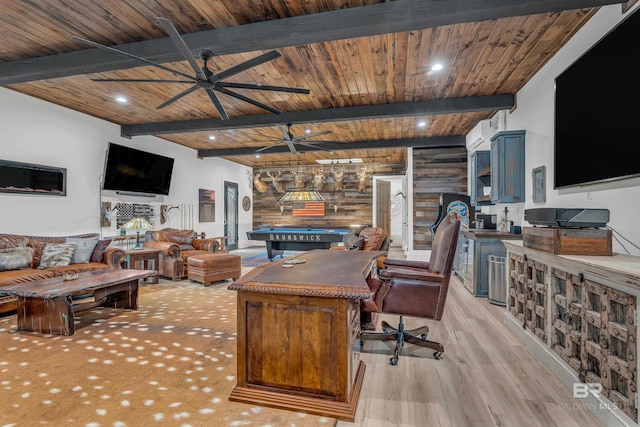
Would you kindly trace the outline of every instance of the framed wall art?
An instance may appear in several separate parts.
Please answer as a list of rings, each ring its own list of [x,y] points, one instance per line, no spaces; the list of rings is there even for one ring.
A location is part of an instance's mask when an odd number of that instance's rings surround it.
[[[199,189],[199,222],[215,222],[215,190]]]

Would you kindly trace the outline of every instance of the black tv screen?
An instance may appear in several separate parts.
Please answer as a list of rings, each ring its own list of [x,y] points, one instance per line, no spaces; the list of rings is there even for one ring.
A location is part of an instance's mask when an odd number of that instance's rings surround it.
[[[112,143],[109,143],[105,165],[103,189],[124,192],[168,195],[170,186],[174,159]]]
[[[637,76],[637,62],[640,58],[640,13],[636,12],[621,23],[555,79],[555,131],[554,188],[570,187],[631,177],[640,175],[640,161],[635,153],[640,145],[640,80]]]

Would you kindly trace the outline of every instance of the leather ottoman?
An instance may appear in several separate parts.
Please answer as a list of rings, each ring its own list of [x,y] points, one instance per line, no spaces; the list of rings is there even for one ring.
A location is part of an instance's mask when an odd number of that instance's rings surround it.
[[[187,260],[187,275],[190,280],[199,282],[205,285],[209,285],[213,282],[221,281],[230,278],[234,280],[238,279],[241,275],[241,256],[225,253],[209,253],[190,256]]]

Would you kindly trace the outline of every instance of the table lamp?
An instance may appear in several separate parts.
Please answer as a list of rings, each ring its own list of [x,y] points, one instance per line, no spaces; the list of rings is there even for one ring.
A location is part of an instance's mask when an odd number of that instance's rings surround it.
[[[136,244],[134,248],[136,250],[144,249],[139,237],[139,231],[142,229],[152,229],[153,227],[146,219],[138,217],[133,218],[122,226],[127,229],[132,229],[136,230]]]

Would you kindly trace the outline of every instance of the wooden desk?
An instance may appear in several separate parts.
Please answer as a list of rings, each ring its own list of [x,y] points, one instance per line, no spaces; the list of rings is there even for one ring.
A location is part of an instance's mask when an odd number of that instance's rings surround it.
[[[17,330],[22,331],[30,331],[48,334],[69,336],[75,334],[74,323],[75,313],[98,307],[110,307],[128,309],[138,309],[138,279],[158,274],[154,271],[147,271],[117,269],[119,270],[101,270],[93,272],[79,274],[78,279],[66,281],[61,277],[55,277],[7,286],[0,290],[0,296],[17,296]],[[93,292],[92,301],[74,304],[72,297]]]
[[[159,271],[159,255],[160,251],[156,249],[142,249],[138,250],[133,249],[129,250],[125,250],[126,256],[124,263],[124,268],[130,269],[147,270],[152,270]],[[148,283],[155,284],[159,283],[159,274],[142,280]]]
[[[289,258],[270,263],[254,269],[228,287],[238,291],[238,325],[237,384],[230,395],[229,400],[310,413],[353,422],[365,371],[365,364],[359,360],[360,350],[359,330],[360,300],[370,297],[366,280],[376,265],[375,260],[387,252],[365,251],[334,251],[318,249],[300,254],[294,258],[307,260],[290,268],[281,267]]]

